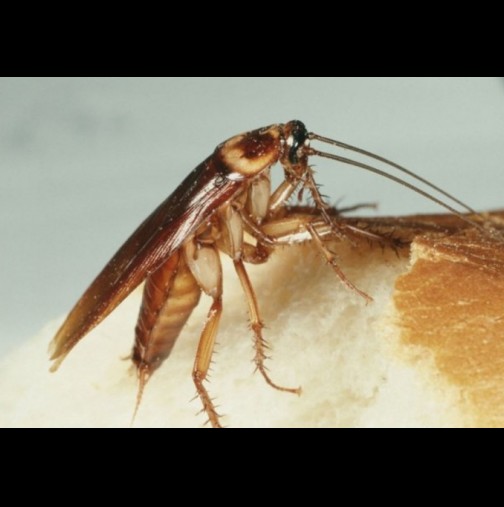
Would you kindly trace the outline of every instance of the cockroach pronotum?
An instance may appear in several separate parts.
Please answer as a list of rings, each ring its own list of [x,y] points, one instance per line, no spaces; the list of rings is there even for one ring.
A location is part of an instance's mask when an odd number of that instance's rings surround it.
[[[370,152],[309,132],[299,120],[284,124],[277,124],[235,136],[218,146],[212,155],[195,168],[180,185],[138,228],[111,259],[73,308],[51,343],[52,371],[56,370],[78,341],[110,314],[135,288],[145,281],[143,300],[136,328],[132,359],[139,376],[138,408],[144,388],[150,377],[169,355],[184,325],[204,292],[212,301],[200,338],[192,374],[197,393],[212,426],[221,427],[220,419],[205,384],[222,312],[223,285],[220,253],[228,255],[232,260],[246,297],[254,342],[256,368],[268,384],[278,390],[300,394],[300,387],[281,387],[271,379],[264,365],[267,347],[257,298],[245,267],[246,263],[265,263],[276,247],[312,241],[343,283],[367,301],[372,299],[348,280],[336,261],[336,257],[327,244],[327,240],[350,241],[357,237],[387,245],[401,239],[382,234],[379,227],[361,226],[358,220],[344,219],[340,211],[326,204],[315,181],[308,158],[317,156],[350,164],[386,177],[404,185],[447,209],[467,224],[483,229],[479,216],[469,207],[449,194],[403,167]],[[466,216],[444,201],[400,178],[364,163],[312,148],[312,140],[353,151],[387,164],[418,180],[462,208]],[[284,170],[284,179],[275,190],[271,190],[270,169],[279,162]],[[301,198],[305,191],[312,199],[311,206],[289,205],[292,197]]]

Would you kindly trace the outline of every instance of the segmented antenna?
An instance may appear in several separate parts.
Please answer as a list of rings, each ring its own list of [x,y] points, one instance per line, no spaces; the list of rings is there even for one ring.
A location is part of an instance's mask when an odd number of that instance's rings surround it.
[[[488,234],[488,231],[482,225],[469,218],[454,207],[415,185],[397,176],[392,175],[384,171],[364,163],[337,155],[317,150],[310,146],[308,154],[330,159],[360,168],[381,176],[408,188],[427,199],[428,199],[449,211],[467,223]],[[410,170],[385,158],[368,151],[328,138],[310,132],[309,138],[356,152],[387,164],[417,180],[441,194],[460,206],[466,211],[478,217],[484,218],[468,205],[429,181],[419,176]]]

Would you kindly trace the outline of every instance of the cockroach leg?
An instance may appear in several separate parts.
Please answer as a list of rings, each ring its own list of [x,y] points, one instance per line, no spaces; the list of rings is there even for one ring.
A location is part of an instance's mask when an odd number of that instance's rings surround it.
[[[307,223],[306,226],[315,244],[319,250],[324,256],[329,264],[340,279],[347,287],[365,299],[368,303],[374,300],[366,293],[354,285],[346,276],[336,262],[336,256],[326,247],[317,230],[311,223]]]
[[[267,232],[266,235],[262,228],[257,227],[248,231],[257,239],[259,245],[264,241],[273,246],[284,246],[301,243],[312,240],[322,254],[340,279],[348,288],[355,292],[366,300],[366,302],[371,302],[372,298],[353,284],[346,276],[336,262],[336,257],[327,247],[324,243],[323,237],[334,237],[333,230],[330,224],[328,225],[325,220],[318,220],[309,215],[301,215],[288,217],[270,222],[263,227]],[[373,239],[377,240],[382,238],[371,234],[364,234],[369,239]],[[356,229],[352,233],[360,232],[360,230]]]
[[[269,347],[262,335],[262,330],[264,326],[260,318],[258,305],[256,296],[242,260],[239,259],[234,261],[234,265],[244,291],[249,309],[249,315],[254,336],[254,342],[255,354],[254,361],[257,369],[262,375],[267,383],[272,387],[281,391],[297,394],[301,394],[301,388],[288,388],[280,386],[272,381],[267,372],[264,363],[267,358],[265,350]]]
[[[355,236],[360,237],[366,240],[373,245],[377,244],[384,250],[385,248],[389,248],[398,254],[400,248],[405,246],[406,243],[404,243],[397,238],[392,235],[388,236],[381,234],[376,234],[372,232],[359,227],[353,226],[350,224],[346,224],[346,228],[348,229],[349,233]]]
[[[272,247],[277,245],[277,241],[274,237],[270,236],[263,231],[260,226],[255,223],[248,215],[246,211],[240,209],[240,216],[244,226],[247,231],[263,245]]]
[[[327,210],[331,208],[324,201],[313,176],[313,172],[311,168],[307,166],[305,174],[305,183],[304,183],[309,190],[314,201],[316,207],[324,221],[330,226],[335,237],[341,240],[345,240],[350,242],[352,246],[356,246],[346,233],[341,225],[339,225],[338,221],[333,219]]]
[[[210,364],[215,345],[215,342],[220,318],[222,314],[222,299],[221,294],[215,296],[207,317],[204,328],[199,341],[197,352],[192,375],[199,397],[203,405],[203,409],[207,415],[209,421],[214,428],[221,428],[219,417],[214,404],[206,388],[203,383],[207,377]]]
[[[285,208],[286,204],[295,191],[299,184],[301,180],[296,180],[286,179],[279,185],[270,197],[269,202],[269,206],[268,217],[270,218],[275,217]]]
[[[247,193],[247,199],[245,205],[251,217],[254,217],[258,224],[268,215],[270,208],[271,184],[269,169],[268,171],[258,177],[251,183]]]
[[[184,248],[185,257],[189,267],[200,288],[213,299],[199,342],[192,374],[195,386],[209,420],[212,426],[218,428],[222,427],[214,404],[204,384],[210,366],[220,319],[222,314],[222,267],[218,251],[215,246],[200,246],[195,239],[187,243]]]

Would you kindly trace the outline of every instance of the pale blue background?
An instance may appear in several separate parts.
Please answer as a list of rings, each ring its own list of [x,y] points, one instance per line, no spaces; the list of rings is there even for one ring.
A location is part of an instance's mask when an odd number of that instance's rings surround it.
[[[94,276],[141,220],[221,141],[241,131],[296,118],[304,121],[311,130],[378,152],[422,174],[480,210],[504,206],[504,83],[501,78],[66,78],[0,78],[0,260],[0,354],[34,333],[47,321],[68,311]],[[344,203],[379,201],[382,214],[438,211],[437,207],[406,190],[369,174],[328,161],[318,161],[318,178],[333,201],[345,197]]]

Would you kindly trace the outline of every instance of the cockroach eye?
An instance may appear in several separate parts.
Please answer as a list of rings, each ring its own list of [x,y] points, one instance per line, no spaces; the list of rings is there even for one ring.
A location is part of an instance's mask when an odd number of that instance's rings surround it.
[[[299,164],[299,151],[300,147],[306,147],[306,142],[308,139],[308,132],[305,126],[302,122],[294,120],[296,121],[289,122],[288,126],[290,129],[290,134],[287,139],[287,144],[289,147],[289,153],[288,157],[290,163],[295,164]]]

